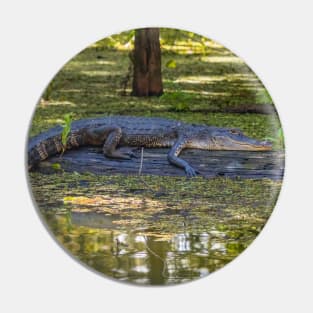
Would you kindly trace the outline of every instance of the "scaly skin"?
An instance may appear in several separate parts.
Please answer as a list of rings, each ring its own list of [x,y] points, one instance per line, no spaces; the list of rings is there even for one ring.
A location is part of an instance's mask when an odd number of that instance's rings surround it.
[[[28,168],[31,169],[41,161],[46,159],[65,150],[76,148],[89,145],[102,146],[104,156],[112,158],[128,159],[132,157],[133,153],[123,151],[119,148],[124,146],[135,147],[160,148],[170,147],[171,148],[168,154],[168,159],[171,164],[183,168],[188,176],[196,176],[196,171],[187,162],[177,156],[184,148],[189,148],[209,150],[233,150],[260,151],[271,150],[271,144],[267,142],[261,142],[248,137],[242,134],[241,130],[214,127],[212,126],[189,124],[173,120],[158,118],[153,118],[122,116],[113,116],[101,118],[79,120],[72,123],[71,131],[68,137],[67,144],[63,147],[61,139],[62,128],[59,126],[30,139],[28,145]]]

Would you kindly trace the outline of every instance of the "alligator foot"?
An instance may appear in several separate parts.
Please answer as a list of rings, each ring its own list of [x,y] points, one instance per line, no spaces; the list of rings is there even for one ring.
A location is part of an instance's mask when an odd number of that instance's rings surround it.
[[[105,156],[109,158],[116,159],[123,159],[128,160],[132,158],[127,154],[121,152],[117,150],[115,150],[113,151],[104,153]]]
[[[124,147],[121,148],[117,151],[119,151],[124,154],[129,156],[131,158],[138,158],[134,152],[136,150],[138,150],[138,148],[135,149]]]
[[[121,149],[110,151],[104,151],[104,155],[109,158],[124,159],[128,160],[132,158],[137,158],[137,157],[131,149],[125,148],[119,148]]]
[[[199,172],[194,169],[189,165],[187,165],[186,167],[185,165],[185,170],[187,177],[195,177]]]

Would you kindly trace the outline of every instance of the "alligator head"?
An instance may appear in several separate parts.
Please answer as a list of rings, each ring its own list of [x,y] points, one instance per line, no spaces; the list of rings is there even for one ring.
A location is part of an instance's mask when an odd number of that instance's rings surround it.
[[[267,151],[272,149],[272,144],[267,141],[259,141],[249,137],[243,134],[240,130],[236,129],[219,128],[211,127],[206,130],[201,132],[200,136],[198,138],[198,148],[204,149],[209,150],[222,150],[261,151]]]

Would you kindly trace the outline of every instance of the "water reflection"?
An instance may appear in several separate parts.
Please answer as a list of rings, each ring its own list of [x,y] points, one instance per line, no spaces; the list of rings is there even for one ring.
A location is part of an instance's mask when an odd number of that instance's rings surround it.
[[[163,285],[181,283],[205,276],[224,266],[244,250],[255,238],[261,230],[271,213],[280,188],[280,182],[268,180],[251,180],[218,178],[213,180],[175,178],[145,177],[151,189],[134,189],[138,184],[137,177],[111,176],[107,177],[72,175],[63,174],[53,176],[38,174],[31,174],[31,183],[34,197],[42,214],[58,241],[74,256],[93,269],[109,277],[142,285]],[[88,179],[88,184],[80,183]]]
[[[91,212],[87,213],[67,212],[56,214],[50,211],[44,211],[43,215],[59,242],[72,254],[89,266],[106,275],[125,281],[141,284],[172,284],[191,280],[205,276],[228,263],[234,256],[233,247],[228,254],[227,246],[228,239],[226,233],[209,229],[205,232],[194,233],[189,231],[162,237],[148,234],[150,229],[132,229],[120,231],[114,223],[120,217],[111,215]],[[240,249],[236,252],[240,253]]]

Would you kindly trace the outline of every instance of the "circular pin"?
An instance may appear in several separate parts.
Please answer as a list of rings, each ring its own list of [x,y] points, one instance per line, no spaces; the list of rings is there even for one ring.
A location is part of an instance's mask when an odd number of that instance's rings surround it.
[[[57,242],[72,256],[87,268],[115,281],[140,285],[155,285],[164,286],[183,283],[209,276],[240,255],[260,233],[272,212],[281,188],[284,170],[284,139],[281,124],[272,99],[259,78],[242,59],[216,41],[188,31],[168,28],[141,28],[110,36],[90,45],[65,64],[45,89],[36,107],[30,126],[27,147],[27,159],[29,184],[37,209]]]

